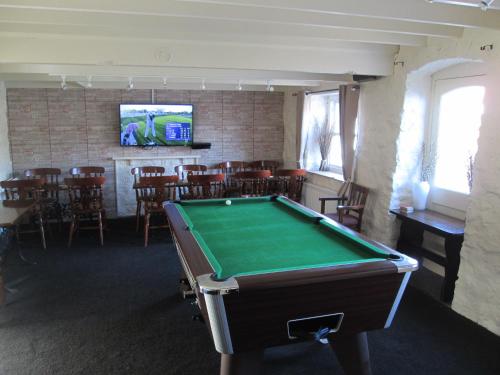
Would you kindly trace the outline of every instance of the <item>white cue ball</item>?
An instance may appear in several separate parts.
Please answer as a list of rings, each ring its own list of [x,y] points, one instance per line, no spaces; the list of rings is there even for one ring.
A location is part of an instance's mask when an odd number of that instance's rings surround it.
[[[232,201],[231,203],[231,200],[226,200],[225,204],[228,206],[231,205]]]

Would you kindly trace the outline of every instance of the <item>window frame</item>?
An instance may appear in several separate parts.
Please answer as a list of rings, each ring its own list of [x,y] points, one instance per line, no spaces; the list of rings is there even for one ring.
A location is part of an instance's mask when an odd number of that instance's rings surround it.
[[[429,126],[427,126],[424,139],[427,145],[435,144],[437,148],[437,141],[439,129],[439,113],[441,97],[444,93],[454,90],[449,88],[444,91],[438,87],[440,82],[457,82],[455,88],[466,87],[470,85],[459,84],[460,81],[469,80],[474,80],[474,85],[486,86],[484,69],[481,63],[472,63],[468,64],[461,64],[443,70],[436,73],[432,76],[432,89],[430,101],[429,122]],[[434,183],[434,176],[435,172],[434,170],[429,182],[430,186],[430,190],[427,208],[451,216],[464,219],[467,208],[470,202],[470,194],[453,191],[435,186]],[[437,149],[431,150],[427,149],[423,157],[425,161],[431,159],[436,155]]]

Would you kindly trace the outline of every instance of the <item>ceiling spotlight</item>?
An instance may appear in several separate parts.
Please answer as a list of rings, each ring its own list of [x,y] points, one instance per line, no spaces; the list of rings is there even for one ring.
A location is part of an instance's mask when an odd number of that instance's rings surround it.
[[[128,81],[127,90],[129,90],[129,91],[133,89],[134,87],[133,78],[131,77],[129,77]]]
[[[494,1],[495,0],[483,0],[479,2],[479,6],[481,10],[486,11],[488,10]]]
[[[205,90],[206,89],[205,80],[204,78],[202,81],[201,88],[201,90]]]
[[[86,87],[88,88],[92,88],[92,84],[91,79],[92,81],[92,76],[88,75],[90,76],[87,76],[87,80]]]
[[[167,85],[167,78],[165,77],[163,77],[163,86],[166,87]]]
[[[272,92],[274,91],[274,87],[272,86],[270,81],[268,81],[267,84],[267,90],[268,92]]]
[[[61,88],[62,90],[66,90],[67,88],[66,80],[66,76],[65,75],[61,75]]]
[[[238,84],[237,89],[240,91],[242,91],[243,88],[241,84],[241,81],[238,81]]]

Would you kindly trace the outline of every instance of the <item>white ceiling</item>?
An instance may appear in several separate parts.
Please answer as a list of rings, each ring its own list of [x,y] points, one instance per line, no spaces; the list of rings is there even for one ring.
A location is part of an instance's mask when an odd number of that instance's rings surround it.
[[[268,84],[283,86],[326,86],[351,80],[351,74],[387,75],[392,73],[394,56],[400,46],[425,46],[428,37],[459,38],[465,28],[483,28],[500,29],[500,0],[493,2],[486,12],[478,8],[479,1],[417,0],[158,0],[10,0],[0,0],[0,80],[5,80],[9,86],[58,86],[64,74],[70,86],[85,86],[89,76],[94,87],[125,87],[132,76],[136,88],[163,87],[163,78],[167,78],[167,88],[199,88],[203,79],[208,88],[235,88],[239,81],[246,88],[264,87]]]

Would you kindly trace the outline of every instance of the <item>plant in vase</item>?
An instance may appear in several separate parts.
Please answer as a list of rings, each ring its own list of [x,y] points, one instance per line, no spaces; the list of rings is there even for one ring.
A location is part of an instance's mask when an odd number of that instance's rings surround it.
[[[422,166],[420,176],[420,180],[413,184],[413,205],[416,210],[422,210],[426,208],[427,200],[430,190],[430,184],[429,182],[434,172],[435,166],[436,166],[437,156],[433,149],[434,148],[432,143],[427,151],[426,144],[423,144],[421,153],[422,159]]]
[[[328,163],[327,160],[330,153],[331,146],[334,135],[335,134],[333,124],[330,123],[329,113],[327,113],[321,124],[317,119],[315,124],[317,139],[318,144],[321,157],[321,161],[319,169],[321,171],[327,170]]]

